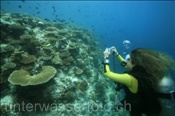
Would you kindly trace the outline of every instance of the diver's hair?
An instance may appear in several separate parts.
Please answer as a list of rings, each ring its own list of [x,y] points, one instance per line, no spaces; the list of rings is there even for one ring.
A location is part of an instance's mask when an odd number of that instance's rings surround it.
[[[138,65],[143,67],[150,76],[147,78],[154,83],[156,83],[163,78],[163,76],[169,72],[171,70],[175,70],[175,62],[171,57],[164,53],[157,51],[149,49],[143,48],[138,48],[130,52],[131,60],[132,64]]]

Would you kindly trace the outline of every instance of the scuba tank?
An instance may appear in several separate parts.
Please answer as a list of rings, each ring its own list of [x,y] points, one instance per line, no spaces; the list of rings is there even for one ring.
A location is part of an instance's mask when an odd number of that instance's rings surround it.
[[[171,77],[170,75],[165,75],[167,76],[164,76],[157,86],[156,90],[157,90],[158,99],[161,105],[161,111],[159,116],[175,116],[175,109],[174,111],[175,105],[175,83]]]

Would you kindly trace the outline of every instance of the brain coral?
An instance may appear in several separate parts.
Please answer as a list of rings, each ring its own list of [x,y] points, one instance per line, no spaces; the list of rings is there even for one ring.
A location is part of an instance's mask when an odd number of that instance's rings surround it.
[[[51,66],[43,66],[42,69],[43,70],[39,73],[35,75],[31,76],[28,71],[22,70],[16,70],[11,73],[9,78],[8,79],[8,80],[11,84],[25,86],[32,85],[36,85],[44,83],[48,81],[52,78],[53,78],[56,73],[57,72],[55,68]]]

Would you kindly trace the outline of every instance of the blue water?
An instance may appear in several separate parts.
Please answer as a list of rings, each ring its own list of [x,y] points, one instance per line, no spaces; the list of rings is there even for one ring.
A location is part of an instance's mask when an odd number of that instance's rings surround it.
[[[8,12],[16,12],[27,13],[35,17],[38,17],[44,19],[48,19],[51,21],[60,20],[68,22],[74,23],[88,29],[91,29],[94,34],[97,35],[102,46],[101,50],[103,51],[106,47],[109,47],[113,45],[117,48],[119,52],[123,53],[124,52],[128,52],[134,48],[143,47],[150,48],[164,52],[170,55],[175,59],[175,46],[174,48],[175,40],[175,1],[134,1],[136,2],[130,1],[97,1],[83,1],[85,2],[77,1],[66,2],[60,1],[37,1],[39,2],[31,1],[24,1],[26,2],[18,1],[2,1],[1,6],[1,10]],[[132,43],[129,45],[130,49],[125,49],[123,45],[123,40],[128,40]]]

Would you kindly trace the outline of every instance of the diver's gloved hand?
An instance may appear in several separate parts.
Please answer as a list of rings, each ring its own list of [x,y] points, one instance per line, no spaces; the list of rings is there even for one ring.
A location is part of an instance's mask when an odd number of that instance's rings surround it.
[[[109,48],[106,48],[104,52],[104,57],[105,59],[109,57],[110,53]]]
[[[116,48],[114,47],[116,46],[112,46],[111,49],[112,53],[115,53],[117,56],[119,54]]]

